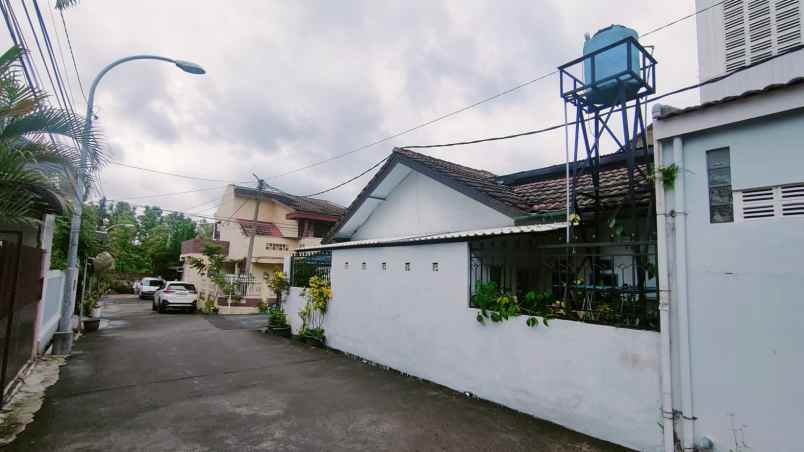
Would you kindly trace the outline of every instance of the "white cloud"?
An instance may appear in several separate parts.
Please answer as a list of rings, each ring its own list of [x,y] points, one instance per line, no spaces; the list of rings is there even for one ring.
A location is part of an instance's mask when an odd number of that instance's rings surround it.
[[[134,53],[147,52],[196,61],[209,71],[205,77],[190,76],[164,64],[140,61],[113,70],[100,86],[97,99],[101,126],[118,160],[162,170],[222,179],[249,180],[252,172],[268,177],[341,153],[446,113],[549,71],[580,54],[584,34],[617,22],[645,31],[693,11],[693,0],[670,2],[625,0],[594,1],[466,1],[462,0],[393,2],[349,1],[266,2],[257,0],[210,4],[191,0],[112,2],[87,0],[66,13],[82,77],[87,84],[104,63]],[[435,143],[511,133],[558,123],[563,119],[557,77],[551,77],[488,104],[371,149],[293,175],[269,181],[292,193],[311,193],[351,177],[382,158],[394,145]],[[503,142],[429,152],[436,156],[499,173],[519,171],[563,160],[563,133],[559,131]],[[694,20],[688,20],[644,40],[656,46],[660,92],[696,82],[697,73]],[[111,166],[102,173],[106,195],[116,199],[214,186],[211,182],[191,181]],[[164,208],[185,209],[213,198],[215,191],[152,200]],[[328,199],[347,205],[367,181],[368,177],[328,195]],[[698,101],[695,93],[669,100],[682,105]]]

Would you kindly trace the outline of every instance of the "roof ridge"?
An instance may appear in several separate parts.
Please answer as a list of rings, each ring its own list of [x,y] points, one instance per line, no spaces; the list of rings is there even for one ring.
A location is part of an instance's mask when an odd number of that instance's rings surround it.
[[[447,160],[442,159],[425,154],[413,151],[406,148],[394,148],[393,152],[396,153],[421,160],[428,160],[438,162],[465,170],[481,174],[490,178],[494,178],[498,176],[490,171],[474,168]]]

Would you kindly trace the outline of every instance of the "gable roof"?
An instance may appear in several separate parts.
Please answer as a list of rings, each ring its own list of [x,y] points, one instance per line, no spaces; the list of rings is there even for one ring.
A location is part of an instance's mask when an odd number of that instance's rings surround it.
[[[406,149],[395,148],[390,158],[358,195],[341,218],[333,227],[323,242],[330,243],[361,207],[372,198],[372,194],[391,173],[397,165],[401,164],[430,177],[481,203],[510,217],[514,220],[529,214],[564,210],[566,203],[566,164],[559,164],[538,169],[499,176],[484,170],[480,170],[422,154]],[[620,152],[600,157],[600,191],[603,205],[615,205],[623,201],[628,192],[628,178],[625,154]],[[581,208],[590,207],[594,204],[588,195],[592,190],[591,174],[582,174],[577,185],[578,203]],[[647,164],[653,156],[649,153],[636,160],[641,173],[636,176],[637,182],[646,182]],[[637,193],[637,201],[641,202],[649,198],[650,192]]]
[[[273,199],[299,212],[309,213],[323,215],[331,218],[324,221],[335,221],[345,212],[345,208],[337,204],[324,200],[294,195],[276,191],[260,191],[254,188],[239,186],[234,186],[234,195],[237,197],[256,199],[261,196],[264,199]]]

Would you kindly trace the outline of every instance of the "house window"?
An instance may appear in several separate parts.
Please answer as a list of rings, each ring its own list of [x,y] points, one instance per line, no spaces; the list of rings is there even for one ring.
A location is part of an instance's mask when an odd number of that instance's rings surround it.
[[[344,269],[348,270],[349,268],[349,263],[347,260],[344,264]]]
[[[433,262],[432,265],[432,271],[434,272],[438,272],[439,270],[439,266],[438,262]]]
[[[404,265],[405,272],[406,271],[410,271],[411,269],[411,264],[410,262],[406,262]]]
[[[707,170],[709,191],[710,223],[726,223],[734,221],[731,177],[729,148],[707,151]]]
[[[367,264],[366,262],[362,262],[361,267],[362,270],[366,270],[367,268]]]
[[[381,267],[383,271],[387,271],[387,264],[386,262],[382,262]]]

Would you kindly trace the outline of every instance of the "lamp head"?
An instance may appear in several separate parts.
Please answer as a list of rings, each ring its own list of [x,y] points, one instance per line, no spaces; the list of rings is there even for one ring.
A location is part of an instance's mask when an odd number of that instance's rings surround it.
[[[179,60],[175,60],[176,66],[188,73],[198,75],[202,75],[207,72],[198,64],[187,61]]]

